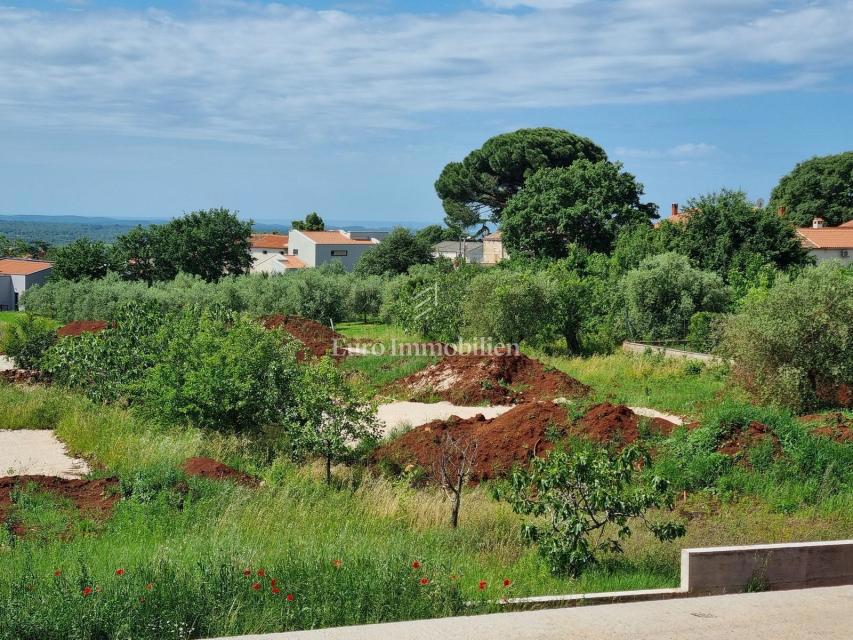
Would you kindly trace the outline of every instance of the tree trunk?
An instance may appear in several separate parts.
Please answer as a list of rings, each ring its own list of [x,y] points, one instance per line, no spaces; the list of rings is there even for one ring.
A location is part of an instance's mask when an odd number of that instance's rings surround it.
[[[454,494],[451,499],[451,514],[450,523],[452,528],[457,528],[458,524],[458,517],[461,504],[461,494]]]
[[[566,332],[564,336],[566,343],[567,350],[570,355],[574,355],[580,353],[580,344],[576,334],[573,332]]]
[[[331,465],[332,461],[330,455],[326,455],[326,481],[327,485],[331,485],[332,478]]]

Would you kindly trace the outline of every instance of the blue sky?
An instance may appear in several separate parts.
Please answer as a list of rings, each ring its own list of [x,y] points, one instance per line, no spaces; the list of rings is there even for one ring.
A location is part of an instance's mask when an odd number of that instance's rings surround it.
[[[201,207],[227,206],[259,221],[286,222],[315,209],[328,219],[413,224],[440,221],[443,212],[431,186],[443,166],[498,133],[531,126],[557,126],[591,137],[646,185],[647,198],[668,212],[669,204],[724,187],[744,188],[752,198],[767,198],[775,182],[801,159],[853,149],[853,1],[665,0],[351,0],[266,3],[220,0],[182,2],[82,0],[0,1],[0,213],[73,214],[163,218]]]

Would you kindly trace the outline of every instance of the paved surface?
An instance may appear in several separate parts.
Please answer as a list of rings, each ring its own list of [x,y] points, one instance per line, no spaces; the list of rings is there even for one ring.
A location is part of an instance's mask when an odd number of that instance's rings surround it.
[[[673,414],[664,413],[654,409],[643,407],[628,407],[632,412],[640,416],[651,418],[661,418],[677,425],[681,425],[684,424],[684,419],[680,416]]]
[[[16,368],[12,360],[5,356],[0,354],[0,371],[7,370],[11,370]]]
[[[47,475],[70,479],[84,476],[89,470],[85,462],[68,456],[65,445],[56,438],[51,430],[0,430],[0,476],[19,475]]]
[[[380,405],[377,409],[377,416],[384,425],[383,432],[387,434],[395,429],[406,426],[418,426],[437,419],[447,420],[452,414],[464,419],[472,417],[478,414],[482,414],[487,418],[494,418],[512,409],[513,405],[495,406],[460,406],[444,401],[433,403],[425,403],[401,401]]]
[[[518,640],[802,640],[850,640],[853,636],[853,586],[837,587],[682,599],[452,618],[267,635],[241,636],[245,640]]]

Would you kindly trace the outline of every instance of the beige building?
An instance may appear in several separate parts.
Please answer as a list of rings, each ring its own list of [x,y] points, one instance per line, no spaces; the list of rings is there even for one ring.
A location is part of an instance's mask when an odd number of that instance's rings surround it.
[[[508,257],[502,242],[502,232],[500,230],[488,235],[483,238],[483,255],[482,264],[496,264]]]
[[[853,264],[853,220],[836,227],[826,227],[822,218],[814,218],[811,227],[797,229],[797,233],[804,248],[808,250],[809,254],[814,257],[817,263],[825,262],[831,260],[838,260],[845,265]]]

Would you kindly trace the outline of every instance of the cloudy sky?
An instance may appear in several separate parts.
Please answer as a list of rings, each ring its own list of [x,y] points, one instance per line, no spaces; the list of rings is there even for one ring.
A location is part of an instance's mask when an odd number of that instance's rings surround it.
[[[853,149],[853,0],[780,1],[744,0],[307,0],[301,2],[106,0],[0,0],[0,213],[26,213],[166,217],[197,208],[225,205],[257,220],[286,222],[313,209],[334,220],[419,223],[439,220],[443,212],[431,186],[444,164],[461,158],[491,135],[528,126],[559,126],[593,138],[646,185],[647,197],[668,213],[669,203],[723,187],[743,187],[752,198],[766,198],[779,176],[805,157]]]

